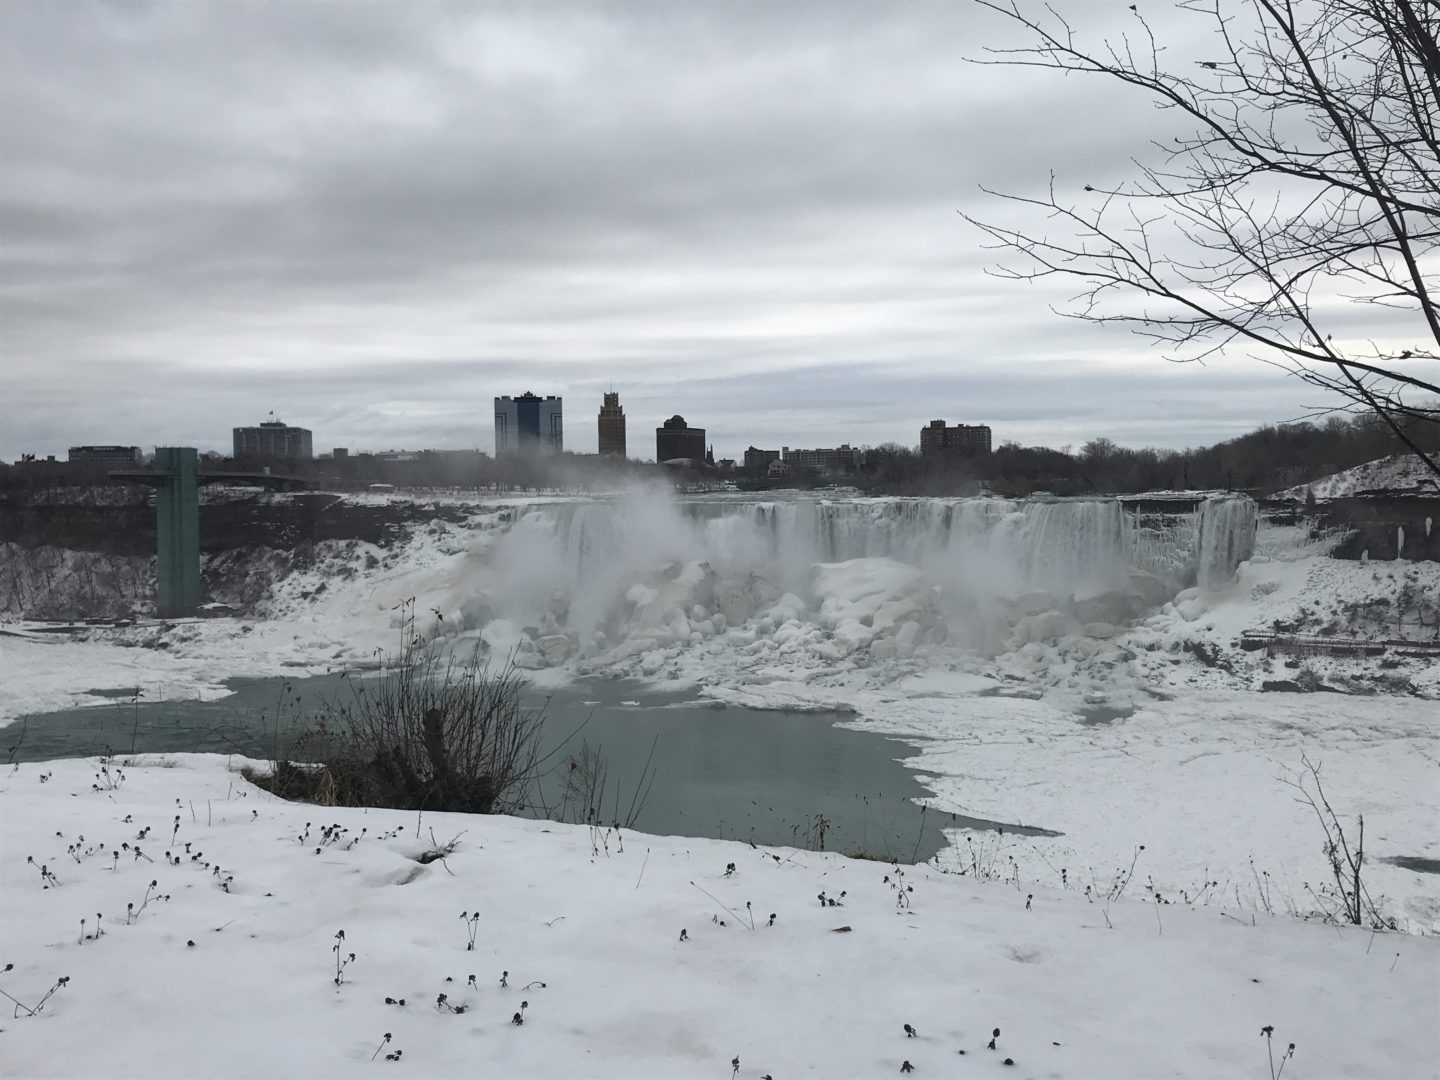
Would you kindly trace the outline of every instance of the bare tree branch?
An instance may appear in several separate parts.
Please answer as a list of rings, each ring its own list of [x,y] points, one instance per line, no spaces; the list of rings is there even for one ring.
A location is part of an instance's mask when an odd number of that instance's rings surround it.
[[[1419,399],[1440,394],[1440,115],[1440,4],[1397,0],[1178,0],[1177,9],[1206,21],[1217,51],[1192,74],[1179,74],[1161,64],[1164,50],[1141,12],[1134,14],[1142,33],[1086,49],[1064,17],[1048,6],[1032,15],[1015,0],[974,0],[1025,30],[1028,45],[992,50],[977,63],[1030,66],[1109,77],[1141,90],[1185,123],[1172,142],[1156,145],[1157,160],[1135,160],[1132,179],[1109,190],[1071,181],[1069,196],[1059,196],[1054,174],[1043,197],[993,194],[1063,227],[1064,237],[965,216],[997,246],[1024,254],[1025,268],[997,267],[991,272],[1008,279],[1074,278],[1085,284],[1065,314],[1089,321],[1128,324],[1180,361],[1197,361],[1237,347],[1382,418],[1395,437],[1440,477],[1440,455],[1429,449],[1440,426],[1440,412]],[[1387,311],[1383,345],[1347,340],[1340,321],[1348,303]]]

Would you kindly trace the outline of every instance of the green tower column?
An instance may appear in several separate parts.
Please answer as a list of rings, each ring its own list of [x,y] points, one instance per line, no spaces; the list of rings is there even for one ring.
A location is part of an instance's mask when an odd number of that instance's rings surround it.
[[[200,603],[198,486],[198,456],[195,447],[162,447],[156,449],[155,470],[163,475],[157,485],[157,568],[158,614],[162,617],[194,615]]]

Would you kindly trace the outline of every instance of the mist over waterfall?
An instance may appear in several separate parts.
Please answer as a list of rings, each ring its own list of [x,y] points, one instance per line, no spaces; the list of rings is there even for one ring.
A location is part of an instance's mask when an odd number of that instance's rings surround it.
[[[459,585],[457,623],[483,633],[492,646],[517,648],[533,667],[579,660],[602,666],[653,651],[718,641],[738,647],[777,634],[837,658],[863,651],[880,658],[944,644],[995,651],[1072,634],[1099,635],[1157,608],[1190,586],[1218,587],[1253,553],[1257,514],[1251,499],[1226,494],[1175,499],[935,499],[678,497],[666,491],[637,491],[609,499],[546,504],[516,509],[501,535],[472,564],[476,574]]]

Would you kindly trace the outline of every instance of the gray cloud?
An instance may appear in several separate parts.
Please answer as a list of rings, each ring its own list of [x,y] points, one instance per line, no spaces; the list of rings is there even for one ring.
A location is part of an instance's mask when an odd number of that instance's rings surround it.
[[[1303,388],[1236,361],[1177,373],[1135,338],[1057,319],[1046,308],[1062,295],[985,276],[991,256],[955,210],[977,206],[980,186],[1034,190],[1053,170],[1071,187],[1115,176],[1158,128],[1144,101],[1043,73],[965,64],[1000,32],[978,7],[948,3],[492,5],[152,4],[5,5],[0,17],[0,453],[59,452],[75,441],[227,445],[229,428],[272,410],[315,429],[317,446],[490,446],[490,396],[529,389],[566,395],[568,446],[592,450],[599,391],[613,383],[641,432],[676,410],[709,427],[722,455],[757,445],[910,442],[931,416],[993,422],[999,437],[1073,444],[1102,433],[1126,442],[1179,445],[1212,440],[1302,411]],[[1110,20],[1112,5],[1080,4]]]

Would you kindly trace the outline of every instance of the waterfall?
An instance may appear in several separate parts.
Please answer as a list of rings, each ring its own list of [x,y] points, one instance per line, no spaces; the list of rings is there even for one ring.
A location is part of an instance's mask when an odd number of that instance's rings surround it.
[[[824,632],[844,652],[876,643],[876,655],[907,655],[917,641],[995,646],[1019,635],[1077,633],[1083,628],[1113,626],[1155,609],[1187,586],[1215,587],[1228,582],[1254,549],[1257,515],[1253,501],[1229,495],[1187,500],[842,498],[705,496],[685,498],[651,490],[596,500],[538,504],[477,530],[475,546],[454,584],[457,608],[476,613],[466,624],[543,639],[553,654],[592,656],[632,647],[647,650],[702,641],[743,626],[745,634],[773,635],[793,620]],[[1017,626],[1028,614],[1049,613],[1039,627]],[[899,637],[901,619],[917,627]]]
[[[652,495],[528,508],[513,529],[527,547],[543,546],[555,560],[549,574],[555,586],[630,576],[669,562],[701,561],[724,573],[775,571],[790,584],[802,579],[814,564],[884,557],[919,568],[939,581],[990,580],[1000,592],[1037,587],[1061,594],[1119,588],[1134,571],[1156,576],[1174,590],[1195,582],[1207,588],[1230,580],[1239,564],[1253,555],[1257,515],[1254,502],[1242,496],[1215,496],[1169,512],[1138,512],[1117,499],[796,499],[759,501],[724,496],[684,500]]]
[[[1129,547],[1130,529],[1121,505],[1113,500],[1086,500],[1082,501],[1054,501],[1026,505],[1022,511],[1026,522],[1021,534],[1026,583],[1052,592],[1093,591],[1115,587],[1123,583]]]
[[[1197,583],[1204,588],[1211,588],[1231,581],[1239,564],[1253,557],[1258,523],[1258,510],[1252,499],[1241,496],[1207,498],[1199,507],[1197,536],[1195,546]]]

